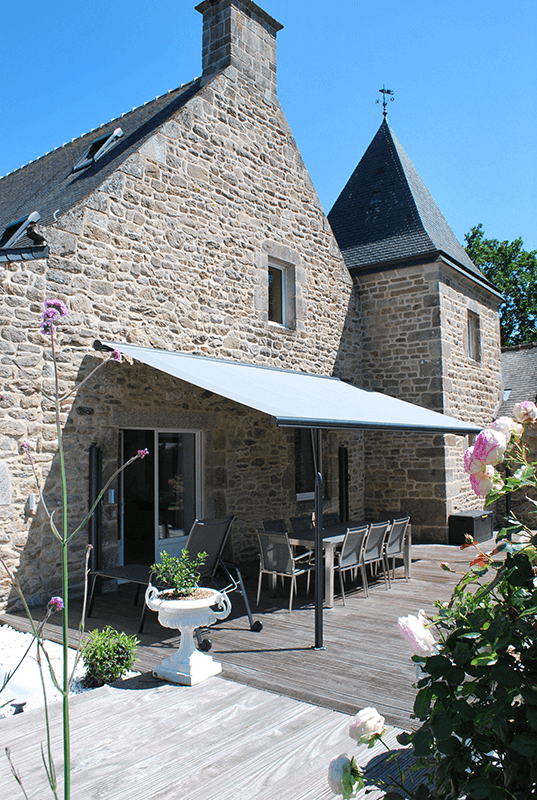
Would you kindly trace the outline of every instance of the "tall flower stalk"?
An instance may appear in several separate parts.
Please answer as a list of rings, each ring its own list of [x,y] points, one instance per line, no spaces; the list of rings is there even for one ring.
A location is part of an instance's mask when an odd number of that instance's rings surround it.
[[[60,299],[46,300],[40,329],[43,334],[50,337],[51,354],[53,366],[53,393],[41,390],[41,394],[53,405],[54,411],[61,485],[61,518],[57,524],[54,511],[50,511],[43,493],[36,467],[28,444],[21,445],[28,458],[36,483],[42,506],[47,517],[52,533],[58,541],[61,549],[62,597],[55,597],[50,600],[44,622],[40,626],[35,626],[18,579],[2,558],[0,561],[20,597],[29,620],[38,646],[38,661],[41,673],[45,704],[45,715],[47,746],[47,756],[42,758],[53,797],[58,798],[55,771],[50,747],[51,735],[43,674],[43,656],[55,686],[62,695],[62,722],[64,763],[63,774],[64,782],[63,799],[71,800],[71,769],[69,692],[80,650],[84,627],[87,593],[88,560],[91,547],[87,547],[84,574],[84,596],[82,616],[79,628],[79,640],[72,673],[69,666],[69,544],[86,524],[97,507],[107,489],[121,471],[137,459],[144,458],[148,451],[141,450],[110,476],[85,516],[73,531],[69,533],[68,492],[61,417],[62,404],[92,378],[99,369],[110,360],[121,361],[121,354],[117,351],[112,351],[107,359],[98,364],[83,381],[65,393],[61,395],[55,336],[59,319],[67,314],[67,308]],[[44,647],[42,638],[44,624],[52,611],[62,611],[62,639],[63,667],[60,686]],[[6,749],[14,776],[26,797],[21,780]]]

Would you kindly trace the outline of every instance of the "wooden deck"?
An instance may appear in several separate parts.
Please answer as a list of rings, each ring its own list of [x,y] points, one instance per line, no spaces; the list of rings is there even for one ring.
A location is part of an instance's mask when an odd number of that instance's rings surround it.
[[[408,647],[397,631],[397,616],[417,613],[418,609],[432,610],[434,601],[448,598],[457,576],[441,570],[439,563],[444,560],[461,569],[471,560],[472,551],[444,545],[419,545],[412,548],[412,579],[407,583],[402,577],[401,567],[390,591],[385,591],[382,580],[373,586],[367,600],[360,590],[348,593],[345,607],[338,596],[334,609],[324,611],[324,650],[314,650],[314,612],[312,604],[300,594],[295,608],[291,614],[286,610],[287,594],[272,599],[264,595],[258,611],[253,606],[254,616],[263,622],[263,631],[254,633],[250,630],[241,597],[237,594],[231,595],[234,607],[231,617],[210,629],[212,656],[223,664],[223,678],[344,713],[353,714],[364,706],[375,706],[391,725],[409,729],[414,696],[413,684],[415,673]],[[141,607],[133,607],[134,589],[133,585],[124,585],[116,592],[104,594],[96,598],[93,617],[87,623],[88,630],[108,624],[129,633],[137,633]],[[173,631],[160,627],[155,614],[149,611],[145,631],[140,635],[139,660],[135,668],[148,673],[176,646],[178,640]],[[3,614],[0,620],[25,630],[27,625],[23,616]],[[74,639],[80,611],[79,602],[70,604],[71,624]],[[59,641],[60,628],[48,623],[46,636]],[[255,575],[247,587],[251,602],[255,601]]]
[[[357,749],[347,735],[348,719],[346,715],[215,677],[193,687],[180,687],[145,676],[74,697],[71,704],[72,799],[77,800],[270,800],[327,800],[333,797],[326,781],[329,761],[344,752],[358,755],[360,764],[385,775],[386,750],[380,746],[368,751],[364,745]],[[40,747],[44,736],[43,712],[37,709],[0,722],[0,799],[13,800],[21,796],[3,752],[8,745],[29,800],[43,800],[50,795],[41,763]],[[62,783],[61,716],[60,703],[51,707],[54,758],[61,787]],[[399,750],[394,728],[385,735],[388,746]],[[385,795],[381,790],[373,790],[366,800],[375,800]]]
[[[364,706],[374,705],[393,726],[410,729],[414,672],[408,648],[397,632],[397,617],[432,607],[434,600],[448,598],[457,576],[440,570],[440,561],[466,566],[472,552],[449,546],[414,546],[411,580],[407,584],[400,576],[387,593],[381,582],[373,587],[367,600],[358,592],[350,593],[345,607],[338,598],[335,608],[324,613],[325,650],[314,650],[314,616],[312,606],[303,601],[291,615],[285,609],[288,597],[265,598],[258,615],[264,626],[260,633],[250,631],[240,597],[235,596],[233,616],[211,629],[212,653],[224,666],[223,674],[193,687],[176,686],[153,678],[150,670],[178,644],[173,632],[160,627],[155,615],[149,614],[145,633],[140,636],[138,668],[142,676],[71,699],[72,758],[72,797],[87,800],[158,800],[252,800],[320,800],[332,798],[326,779],[329,760],[343,752],[356,755],[361,766],[373,764],[380,774],[387,772],[383,747],[356,749],[347,734],[349,715]],[[2,751],[7,745],[22,776],[29,800],[39,800],[48,795],[39,752],[44,735],[43,710],[37,709],[0,722],[0,800],[10,800],[20,795]],[[97,597],[89,629],[107,624],[134,634],[138,627],[141,607],[133,608],[134,587],[123,585],[118,591]],[[60,703],[51,708],[56,767],[61,777]],[[0,620],[26,631],[28,623],[21,614],[3,614]],[[61,633],[57,625],[47,624],[46,637],[58,640]],[[389,728],[386,739],[390,747],[397,750],[396,728]],[[71,605],[73,642],[79,610],[75,601]],[[381,789],[367,795],[367,800],[384,797]],[[256,595],[250,584],[250,599]]]

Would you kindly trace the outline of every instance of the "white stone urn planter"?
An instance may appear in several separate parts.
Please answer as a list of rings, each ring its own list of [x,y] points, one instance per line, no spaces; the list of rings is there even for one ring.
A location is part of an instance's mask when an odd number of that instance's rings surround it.
[[[159,666],[153,670],[153,675],[177,683],[190,686],[221,672],[223,666],[209,655],[197,649],[194,640],[194,632],[197,628],[206,627],[219,620],[225,619],[231,611],[231,603],[226,593],[213,589],[198,589],[197,593],[189,597],[179,598],[165,598],[166,592],[160,592],[150,583],[146,589],[145,601],[150,610],[157,611],[160,624],[169,628],[178,629],[181,634],[180,646],[173,656],[165,658]]]

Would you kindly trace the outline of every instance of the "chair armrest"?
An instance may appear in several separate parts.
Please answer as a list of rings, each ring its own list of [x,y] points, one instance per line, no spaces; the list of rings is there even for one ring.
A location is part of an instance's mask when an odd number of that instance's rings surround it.
[[[309,550],[297,556],[293,557],[293,560],[295,563],[304,559],[309,558],[314,555],[314,551],[313,550]]]

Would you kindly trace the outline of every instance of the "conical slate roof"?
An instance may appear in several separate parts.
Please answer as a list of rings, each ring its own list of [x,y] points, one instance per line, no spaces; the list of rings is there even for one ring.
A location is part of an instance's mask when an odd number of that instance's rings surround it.
[[[480,282],[489,283],[468,257],[385,118],[372,142],[328,215],[335,236],[351,273],[356,274],[375,268],[420,260],[433,260],[442,254],[457,265],[479,277]]]

